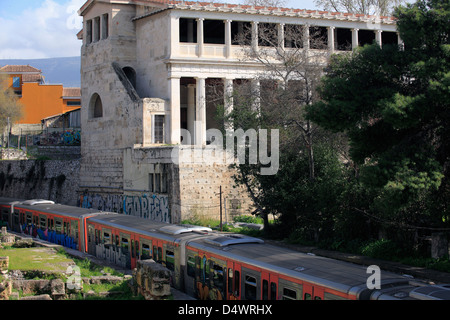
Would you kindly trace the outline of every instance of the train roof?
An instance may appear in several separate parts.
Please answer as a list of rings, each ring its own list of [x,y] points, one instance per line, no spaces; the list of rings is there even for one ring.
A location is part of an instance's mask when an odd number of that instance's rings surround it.
[[[22,202],[25,200],[21,199],[13,198],[0,197],[0,205],[7,205],[14,204],[18,202]]]
[[[136,233],[142,235],[155,236],[167,240],[174,241],[186,234],[191,234],[194,232],[199,233],[212,231],[210,228],[190,225],[177,225],[154,221],[135,216],[120,214],[115,215],[99,215],[89,218],[88,221],[123,230]]]
[[[48,213],[71,217],[78,218],[82,216],[96,214],[106,214],[99,210],[83,208],[80,207],[57,204],[52,201],[39,199],[34,199],[32,200],[27,200],[19,203],[15,205],[15,208],[22,208],[28,210],[36,210],[36,211]]]
[[[371,274],[367,272],[367,266],[356,265],[352,263],[295,251],[290,249],[265,243],[260,239],[239,235],[219,235],[217,236],[199,239],[189,242],[189,246],[195,248],[217,253],[225,257],[233,258],[256,267],[266,268],[287,276],[297,278],[303,279],[309,282],[327,286],[336,290],[347,293],[353,290],[355,294],[367,289],[366,282]],[[408,285],[411,280],[411,278],[389,272],[381,271],[381,287],[388,287],[394,284],[399,285],[403,284]],[[237,241],[230,241],[230,238],[241,239]]]

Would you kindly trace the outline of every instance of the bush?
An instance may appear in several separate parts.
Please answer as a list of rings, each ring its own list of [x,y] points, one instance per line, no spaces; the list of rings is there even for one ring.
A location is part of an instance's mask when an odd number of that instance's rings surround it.
[[[377,240],[366,245],[362,247],[361,252],[363,255],[368,256],[375,258],[389,260],[397,260],[400,255],[401,251],[395,243],[390,240],[383,239]]]

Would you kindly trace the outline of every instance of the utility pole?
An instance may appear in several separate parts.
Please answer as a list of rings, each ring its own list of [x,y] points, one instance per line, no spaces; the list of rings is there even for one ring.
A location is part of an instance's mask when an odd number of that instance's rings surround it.
[[[10,145],[10,117],[7,117],[7,146],[9,149]]]
[[[220,185],[220,229],[221,233],[223,231],[222,218],[222,188]]]

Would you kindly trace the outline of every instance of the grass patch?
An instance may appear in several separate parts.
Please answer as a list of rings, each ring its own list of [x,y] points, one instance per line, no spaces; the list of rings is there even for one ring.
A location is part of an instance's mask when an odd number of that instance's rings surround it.
[[[0,256],[9,256],[9,270],[19,270],[26,271],[37,270],[55,273],[62,273],[66,271],[68,266],[73,263],[71,258],[58,254],[53,248],[33,247],[31,248],[22,248],[0,249]]]

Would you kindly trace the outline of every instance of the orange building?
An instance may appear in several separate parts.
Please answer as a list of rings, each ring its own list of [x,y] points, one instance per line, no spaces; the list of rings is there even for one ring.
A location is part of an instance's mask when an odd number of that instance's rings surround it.
[[[41,120],[52,116],[76,110],[81,108],[81,92],[80,88],[65,88],[60,84],[45,84],[44,78],[40,70],[28,65],[6,65],[0,69],[0,73],[7,74],[9,78],[8,86],[11,87],[18,96],[20,101],[24,107],[24,116],[17,124],[41,124]]]

